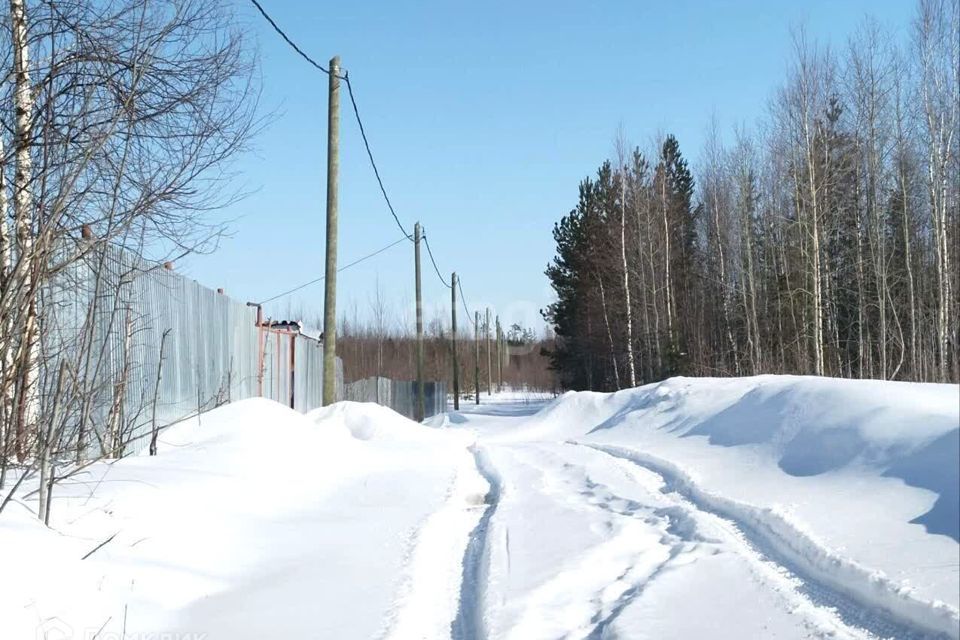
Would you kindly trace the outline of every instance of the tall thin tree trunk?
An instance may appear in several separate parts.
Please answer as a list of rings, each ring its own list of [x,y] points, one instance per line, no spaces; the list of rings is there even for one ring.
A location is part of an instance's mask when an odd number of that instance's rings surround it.
[[[609,319],[605,297],[605,291],[602,279],[598,274],[597,279],[601,300],[601,307],[609,344],[611,361],[615,384],[617,390],[621,389],[621,385],[618,367],[615,345]]]
[[[626,167],[622,165],[621,186],[621,209],[620,240],[623,290],[625,300],[626,318],[626,347],[628,366],[628,374],[629,384],[631,388],[636,386],[636,371],[634,357],[632,311],[626,245],[626,208],[625,204],[626,194]]]
[[[923,380],[918,355],[917,328],[917,313],[915,293],[915,282],[913,270],[911,246],[911,225],[908,210],[908,195],[905,171],[901,166],[899,173],[900,184],[902,196],[902,210],[901,208],[904,248],[904,260],[907,278],[907,286],[910,321],[910,356],[911,376],[916,380]]]
[[[672,289],[671,272],[671,236],[668,217],[668,210],[666,196],[666,174],[661,177],[661,196],[660,200],[663,219],[664,243],[665,256],[664,262],[666,304],[667,325],[670,347],[671,349],[675,348],[674,315],[674,297]]]
[[[658,302],[659,295],[657,283],[657,274],[655,266],[655,259],[653,249],[653,229],[654,225],[652,211],[653,206],[649,206],[645,217],[647,245],[648,249],[647,254],[650,278],[651,296],[653,320],[653,334],[656,363],[656,370],[658,377],[663,371],[663,364],[660,321],[660,312]],[[641,268],[645,267],[641,262]]]
[[[813,343],[814,357],[814,374],[819,375],[824,375],[825,368],[824,357],[823,323],[824,319],[823,306],[821,252],[819,201],[818,189],[816,185],[815,161],[812,156],[812,137],[808,134],[808,182],[810,202],[810,210],[809,214],[811,246],[809,250],[812,257],[811,263],[812,305]]]
[[[757,299],[754,270],[753,249],[752,200],[749,206],[745,206],[743,213],[743,233],[746,245],[745,249],[746,265],[746,294],[744,304],[747,317],[748,336],[750,336],[750,341],[752,368],[751,373],[757,374],[761,367],[761,349],[757,305]],[[749,307],[746,305],[749,300]]]
[[[4,459],[0,464],[0,489],[4,487],[6,471],[6,456],[10,453],[6,450],[7,434],[11,428],[14,411],[13,383],[14,365],[14,334],[12,320],[9,315],[0,327],[0,454]],[[5,152],[2,135],[0,137],[0,294],[6,291],[9,296],[10,277],[12,266],[13,241],[8,224],[8,204],[5,162]]]
[[[862,218],[858,211],[856,226],[856,266],[858,343],[857,348],[857,373],[859,377],[873,377],[872,364],[864,361],[870,357],[864,353],[868,348],[869,336],[865,337],[864,333],[865,329],[869,331],[865,314],[866,309],[865,278],[863,263]]]
[[[714,233],[717,245],[718,260],[720,272],[720,287],[723,330],[728,342],[734,364],[734,371],[737,376],[741,374],[737,344],[732,332],[730,317],[730,306],[726,268],[726,262],[723,245],[722,225],[720,219],[720,203],[714,186],[713,203],[713,211]]]
[[[26,14],[24,0],[10,0],[10,12],[13,61],[15,122],[14,148],[16,166],[13,185],[14,211],[18,260],[24,263],[22,290],[25,296],[23,303],[25,315],[17,365],[21,376],[16,412],[17,453],[22,457],[28,428],[36,428],[38,405],[34,389],[37,379],[37,304],[37,266],[39,262],[33,251],[33,224],[32,161],[31,155],[33,99],[29,73]]]
[[[644,379],[649,380],[653,379],[652,360],[649,352],[651,348],[650,340],[651,330],[649,314],[648,287],[643,250],[645,245],[644,237],[640,232],[640,206],[637,204],[637,232],[638,242],[637,259],[639,278],[639,285],[642,328],[644,339],[642,343],[645,357],[642,362],[645,372]],[[648,245],[647,250],[651,250]]]

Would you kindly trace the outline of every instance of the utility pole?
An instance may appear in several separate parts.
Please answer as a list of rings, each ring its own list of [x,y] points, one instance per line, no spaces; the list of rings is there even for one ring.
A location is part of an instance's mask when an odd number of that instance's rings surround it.
[[[484,329],[484,333],[486,342],[487,368],[487,394],[489,397],[492,393],[492,360],[490,336],[490,312],[489,307],[486,310]]]
[[[423,378],[423,331],[421,285],[421,268],[420,251],[421,229],[420,223],[416,222],[414,229],[415,259],[415,284],[416,306],[416,362],[417,394],[415,416],[417,422],[423,421],[425,416]]]
[[[502,340],[502,332],[499,320],[499,315],[496,318],[496,337],[497,353],[498,389],[498,393],[502,392],[502,351],[503,347]]]
[[[504,328],[502,331],[502,366],[509,374],[510,356],[510,350],[509,335]]]
[[[327,160],[326,240],[324,311],[323,374],[322,405],[327,406],[336,402],[336,286],[337,264],[338,212],[339,129],[339,77],[340,61],[339,56],[334,56],[329,62],[328,133]]]
[[[480,368],[480,341],[479,337],[480,319],[479,312],[475,310],[475,318],[474,322],[475,332],[475,404],[479,405],[480,399],[480,380],[479,376]]]
[[[452,322],[452,350],[453,372],[453,380],[454,410],[459,410],[459,397],[460,393],[459,382],[458,357],[457,342],[457,302],[456,298],[457,280],[457,276],[454,271],[451,276],[451,300]]]

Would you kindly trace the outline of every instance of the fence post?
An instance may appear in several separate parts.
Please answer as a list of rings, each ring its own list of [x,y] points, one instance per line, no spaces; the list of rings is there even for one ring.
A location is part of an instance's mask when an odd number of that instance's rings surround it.
[[[290,333],[290,354],[289,363],[290,367],[289,380],[290,387],[289,392],[289,405],[291,409],[295,409],[295,385],[296,359],[295,355],[296,349],[296,341],[297,335],[294,333]]]

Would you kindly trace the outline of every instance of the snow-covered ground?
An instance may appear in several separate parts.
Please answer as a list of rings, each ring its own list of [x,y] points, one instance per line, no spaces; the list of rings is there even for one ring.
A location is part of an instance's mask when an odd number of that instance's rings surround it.
[[[676,379],[614,394],[570,393],[556,399],[522,394],[494,395],[418,425],[376,405],[344,403],[303,416],[266,400],[240,401],[166,431],[157,457],[140,456],[92,465],[56,489],[50,530],[35,521],[36,498],[27,486],[0,516],[0,638],[182,638],[668,638],[960,638],[960,390],[957,386],[763,376],[743,379]]]

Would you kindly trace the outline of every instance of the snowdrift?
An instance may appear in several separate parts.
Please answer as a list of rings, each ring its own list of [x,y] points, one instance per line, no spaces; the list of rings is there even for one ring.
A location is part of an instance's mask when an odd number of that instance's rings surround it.
[[[796,570],[865,606],[881,607],[908,623],[953,637],[960,635],[960,544],[960,415],[960,390],[958,386],[786,376],[763,376],[737,379],[674,379],[612,394],[567,393],[513,431],[499,434],[498,440],[569,440],[588,443],[657,471],[688,498],[754,532],[758,540]]]
[[[761,376],[747,379],[676,379],[614,394],[570,393],[555,401],[524,426],[525,437],[535,430],[542,437],[576,437],[611,430],[619,436],[623,429],[655,429],[683,437],[705,436],[709,444],[730,447],[753,445],[762,449],[788,476],[811,476],[854,467],[901,479],[907,484],[937,493],[936,505],[915,520],[930,532],[960,540],[960,389],[955,385],[924,384],[784,376]]]
[[[50,530],[35,520],[36,499],[27,485],[0,517],[0,638],[122,637],[144,637],[162,631],[171,637],[221,639],[276,637],[383,637],[400,627],[428,637],[434,628],[447,629],[455,613],[458,576],[436,570],[417,597],[430,603],[427,608],[403,587],[427,564],[419,540],[430,541],[432,558],[457,568],[472,522],[460,523],[457,518],[474,517],[463,508],[471,495],[486,491],[475,471],[462,433],[439,439],[436,432],[376,405],[345,403],[304,416],[269,400],[254,399],[235,402],[169,428],[161,435],[157,457],[144,455],[92,465],[55,489]]]

